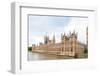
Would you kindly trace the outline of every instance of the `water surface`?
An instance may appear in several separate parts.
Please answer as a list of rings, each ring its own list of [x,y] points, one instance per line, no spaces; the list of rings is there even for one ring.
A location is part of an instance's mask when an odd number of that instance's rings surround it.
[[[56,55],[48,54],[36,53],[32,52],[28,52],[28,59],[29,61],[40,60],[50,60],[63,59],[72,59],[73,57],[64,56]]]

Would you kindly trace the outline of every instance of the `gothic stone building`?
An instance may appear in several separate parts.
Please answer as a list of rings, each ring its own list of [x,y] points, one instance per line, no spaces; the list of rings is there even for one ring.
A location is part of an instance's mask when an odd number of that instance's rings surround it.
[[[54,35],[51,41],[49,38],[49,36],[44,36],[44,43],[40,43],[38,46],[34,45],[32,45],[32,51],[35,52],[47,53],[59,55],[64,55],[71,56],[80,55],[80,57],[83,53],[84,55],[84,51],[86,47],[86,44],[84,44],[79,41],[78,41],[77,37],[77,33],[75,33],[75,30],[74,32],[69,34],[69,36],[68,36],[64,33],[65,34],[61,34],[61,42],[60,43],[56,43],[55,37]]]

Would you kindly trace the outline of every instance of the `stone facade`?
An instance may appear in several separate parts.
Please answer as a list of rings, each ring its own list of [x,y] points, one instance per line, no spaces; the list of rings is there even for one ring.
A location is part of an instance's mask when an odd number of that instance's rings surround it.
[[[55,34],[52,39],[51,41],[49,38],[49,36],[44,36],[44,43],[40,43],[38,46],[34,45],[32,47],[32,51],[35,52],[47,53],[59,55],[64,55],[71,56],[80,55],[80,57],[83,53],[84,55],[84,49],[86,48],[86,44],[84,44],[80,42],[77,40],[77,36],[78,36],[76,32],[75,34],[75,30],[74,32],[69,34],[69,36],[66,35],[66,33],[62,34],[61,35],[61,42],[60,43],[56,43],[55,36]]]

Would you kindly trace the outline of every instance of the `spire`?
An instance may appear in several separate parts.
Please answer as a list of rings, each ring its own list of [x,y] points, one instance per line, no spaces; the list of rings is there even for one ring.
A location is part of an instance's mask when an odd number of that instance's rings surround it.
[[[55,43],[55,35],[53,35],[53,43]]]

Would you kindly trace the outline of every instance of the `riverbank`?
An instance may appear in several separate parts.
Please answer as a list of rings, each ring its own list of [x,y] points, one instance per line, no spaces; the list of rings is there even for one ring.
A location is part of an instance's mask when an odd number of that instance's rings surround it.
[[[29,50],[28,55],[28,59],[29,61],[40,60],[52,60],[65,59],[83,59],[88,57],[83,56],[85,57],[79,57],[77,58],[64,55],[57,55],[48,53],[38,52],[30,52]]]

